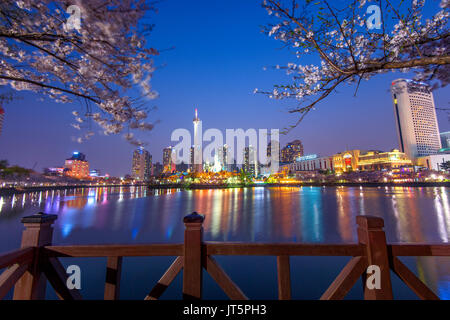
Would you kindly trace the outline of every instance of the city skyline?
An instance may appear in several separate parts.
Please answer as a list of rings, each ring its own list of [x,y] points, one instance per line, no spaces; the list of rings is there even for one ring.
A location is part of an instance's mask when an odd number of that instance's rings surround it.
[[[154,153],[158,155],[152,159],[156,159],[153,163],[159,162],[164,164],[165,158],[165,154],[168,148],[174,148],[170,144],[174,143],[170,139],[170,135],[166,138],[168,139],[169,145]],[[284,139],[286,141],[285,143],[281,143],[280,147],[280,151],[288,146],[292,142],[288,142],[292,139]],[[380,149],[374,148],[360,147],[358,146],[353,149],[374,150],[378,150]],[[133,175],[131,170],[122,174],[116,175],[114,176],[123,176],[129,174]],[[197,114],[198,114],[197,108],[195,108],[195,116],[194,120],[195,120],[200,121]],[[400,145],[396,146],[394,141],[393,148],[387,149],[385,151],[391,150],[396,148],[401,149]],[[95,167],[103,168],[108,163],[100,163]],[[79,148],[74,150],[83,150],[83,144],[77,144],[74,146],[79,146]],[[327,151],[323,152],[325,157],[334,152],[330,152]],[[348,148],[348,143],[346,147],[339,151],[346,150],[350,150],[353,148]],[[302,149],[303,154],[314,154],[314,152],[304,152]],[[299,140],[298,137],[292,137],[295,141]],[[394,120],[396,113],[395,115],[395,109],[392,117]],[[41,172],[40,168],[36,168],[36,171]],[[194,122],[194,135],[195,137],[195,121]],[[95,154],[92,154],[91,158],[95,158]],[[283,141],[283,137],[287,136],[280,136],[281,140]],[[204,130],[210,128],[207,125]],[[159,154],[162,156],[159,160],[158,157]],[[396,132],[396,136],[398,136],[398,132]],[[101,170],[106,172],[108,170]],[[153,157],[153,153],[151,153],[152,157]],[[187,129],[190,130],[189,126]],[[399,78],[395,80],[400,80]],[[280,162],[282,159],[280,157]],[[135,150],[135,147],[132,149]],[[322,155],[322,153],[318,153],[320,154]],[[399,137],[394,137],[397,138]],[[50,167],[52,166],[47,166]]]
[[[279,49],[280,44],[261,33],[260,28],[268,19],[266,11],[248,3],[239,3],[240,10],[233,10],[231,5],[200,1],[194,4],[165,2],[160,5],[158,14],[154,16],[155,29],[151,38],[157,47],[162,49],[176,47],[172,50],[163,51],[156,61],[160,67],[155,75],[153,85],[161,97],[148,103],[159,108],[151,113],[152,121],[157,122],[153,131],[138,136],[150,144],[144,146],[154,157],[153,162],[162,162],[162,149],[170,144],[170,133],[176,128],[187,128],[191,131],[192,108],[196,105],[202,112],[201,118],[208,128],[244,128],[283,128],[296,122],[295,116],[287,113],[293,102],[272,100],[263,95],[253,94],[254,88],[271,88],[276,83],[285,83],[288,78],[282,72],[269,70],[264,72],[263,67],[294,60],[293,53]],[[73,121],[72,110],[84,111],[80,104],[58,104],[39,95],[27,92],[18,92],[19,99],[5,105],[5,118],[0,139],[0,158],[21,166],[38,170],[55,165],[74,150],[80,150],[87,154],[93,167],[116,176],[122,176],[129,173],[132,153],[136,146],[131,145],[120,135],[103,136],[99,133],[100,129],[93,122],[90,129],[97,134],[81,145],[75,141],[80,132],[70,126]],[[318,104],[317,109],[306,116],[302,123],[286,135],[280,135],[281,145],[296,139],[302,140],[305,153],[332,154],[347,149],[369,149],[390,150],[397,147],[397,136],[389,88],[392,81],[400,77],[411,78],[411,74],[397,72],[378,76],[368,82],[363,80],[355,98],[353,87],[343,87],[328,101]],[[450,99],[450,92],[444,88],[434,91],[436,107],[446,108]],[[440,132],[450,131],[450,125],[446,112],[437,111]],[[183,25],[183,29],[171,27],[175,21]],[[230,20],[234,21],[233,25],[227,24]]]

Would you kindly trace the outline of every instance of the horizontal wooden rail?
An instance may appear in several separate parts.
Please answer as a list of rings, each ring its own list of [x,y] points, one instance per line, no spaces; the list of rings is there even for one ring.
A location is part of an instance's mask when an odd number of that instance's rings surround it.
[[[361,256],[365,255],[364,246],[357,244],[311,244],[289,243],[230,243],[208,242],[204,242],[207,255],[243,255],[274,256]]]
[[[158,282],[148,291],[147,300],[159,299],[178,274],[182,271],[183,281],[183,298],[193,300],[202,299],[203,277],[204,269],[231,299],[243,300],[248,299],[245,294],[215,259],[214,256],[271,256],[276,258],[279,299],[291,299],[291,271],[291,256],[350,256],[350,260],[324,293],[320,299],[343,299],[360,277],[363,282],[364,299],[373,300],[388,300],[393,299],[391,279],[391,270],[415,293],[422,299],[440,299],[437,295],[398,258],[404,256],[450,256],[450,244],[422,244],[386,243],[383,218],[369,216],[356,216],[358,242],[351,244],[277,243],[203,242],[203,226],[204,216],[195,212],[183,218],[185,226],[184,243],[170,244],[132,244],[66,245],[58,246],[52,245],[53,223],[58,216],[41,213],[21,219],[25,226],[20,250],[0,255],[0,269],[6,269],[0,275],[0,300],[15,286],[13,299],[21,300],[34,299],[45,299],[46,281],[40,281],[47,279],[60,299],[69,300],[82,298],[78,290],[68,290],[67,285],[68,276],[59,257],[106,257],[106,274],[104,299],[119,299],[119,294],[123,257],[172,256],[176,258]],[[381,289],[366,285],[369,266],[378,266]]]
[[[0,255],[0,269],[2,269],[9,266],[17,263],[18,264],[28,264],[32,262],[34,254],[34,248],[30,247],[22,249],[18,250],[17,250],[4,254]]]
[[[364,246],[357,244],[314,244],[292,243],[266,243],[222,242],[203,242],[207,255],[247,255],[278,256],[282,255],[293,256],[364,256]],[[80,245],[46,246],[44,251],[45,255],[56,257],[82,257],[135,256],[183,256],[183,244],[153,244],[131,245],[110,245]],[[393,256],[450,256],[450,245],[446,244],[390,244],[386,246]],[[1,255],[0,256],[0,269],[15,263],[30,262],[33,254],[33,248],[26,248]]]
[[[44,255],[51,257],[117,257],[121,256],[125,257],[152,256],[183,256],[183,244],[151,244],[147,245],[143,244],[144,245],[85,245],[51,246],[44,246]]]
[[[387,246],[390,253],[394,256],[450,256],[450,244],[389,244]]]

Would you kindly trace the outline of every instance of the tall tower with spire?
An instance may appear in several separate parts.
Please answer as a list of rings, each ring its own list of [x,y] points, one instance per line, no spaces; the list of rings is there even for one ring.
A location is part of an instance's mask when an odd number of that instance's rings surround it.
[[[198,111],[196,107],[195,111],[195,115],[193,120],[194,128],[194,152],[193,161],[194,159],[193,167],[195,172],[202,172],[203,170],[202,149],[202,123],[200,119],[198,117]]]

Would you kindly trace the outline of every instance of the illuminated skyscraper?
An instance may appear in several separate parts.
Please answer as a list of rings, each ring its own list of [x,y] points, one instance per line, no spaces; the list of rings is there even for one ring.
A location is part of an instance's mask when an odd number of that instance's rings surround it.
[[[228,163],[228,155],[229,149],[228,145],[225,144],[224,146],[220,147],[216,150],[217,154],[216,160],[215,160],[220,168],[219,172],[220,171],[222,170],[225,171],[230,171],[231,166]]]
[[[296,140],[287,144],[281,151],[281,162],[288,163],[292,163],[294,162],[296,158],[303,156],[304,152],[303,151],[303,146],[301,141],[300,140]]]
[[[247,172],[254,176],[258,176],[259,172],[258,167],[257,153],[257,149],[252,146],[250,146],[244,148],[244,159],[243,170]]]
[[[4,119],[4,115],[5,113],[4,109],[0,106],[0,136],[1,134],[2,128]]]
[[[196,108],[195,111],[195,116],[193,120],[194,128],[194,162],[193,166],[195,172],[202,172],[203,170],[202,148],[202,123],[200,119],[198,117],[198,112]]]
[[[428,85],[410,80],[398,79],[391,84],[391,89],[394,105],[395,120],[397,129],[400,151],[405,153],[411,159],[415,159],[419,157],[435,154],[441,149],[441,145],[433,95]]]
[[[173,156],[174,148],[171,146],[170,146],[163,149],[163,160],[164,172],[172,172],[177,169],[176,168],[175,162],[173,160]]]
[[[229,148],[227,144],[225,144],[222,149],[222,158],[221,156],[222,162],[222,170],[226,171],[230,171],[230,166],[228,162],[229,160]]]
[[[164,169],[163,165],[159,162],[156,162],[156,163],[152,165],[152,175],[155,176],[159,176],[162,172],[163,174],[163,169]]]
[[[272,140],[268,143],[267,148],[267,156],[269,163],[273,160],[278,162],[281,161],[281,152],[280,145],[279,141],[275,140]],[[278,158],[275,153],[272,157],[272,149],[276,152],[278,153]]]
[[[442,147],[442,151],[450,151],[450,131],[441,133],[440,134],[441,143]]]
[[[132,177],[137,180],[144,181],[149,180],[151,175],[152,161],[152,157],[148,151],[141,146],[133,152],[132,167]]]

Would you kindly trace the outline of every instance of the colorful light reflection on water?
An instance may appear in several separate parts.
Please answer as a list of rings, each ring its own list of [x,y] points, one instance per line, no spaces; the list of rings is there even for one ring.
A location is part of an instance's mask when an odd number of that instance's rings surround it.
[[[91,188],[71,190],[55,190],[6,196],[0,196],[0,253],[19,247],[22,227],[20,217],[42,211],[59,215],[55,224],[54,243],[65,244],[183,242],[183,216],[193,211],[205,214],[205,239],[213,241],[281,242],[330,243],[357,242],[355,219],[359,214],[380,216],[384,219],[388,242],[425,242],[448,243],[450,236],[450,214],[449,189],[442,187],[419,188],[403,187],[296,187],[190,190],[168,189],[152,190],[145,187],[116,187],[112,188]],[[442,298],[450,298],[450,258],[413,258],[411,263],[420,278]]]

